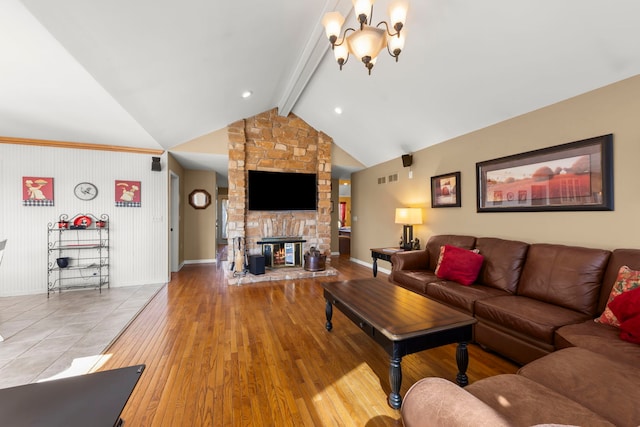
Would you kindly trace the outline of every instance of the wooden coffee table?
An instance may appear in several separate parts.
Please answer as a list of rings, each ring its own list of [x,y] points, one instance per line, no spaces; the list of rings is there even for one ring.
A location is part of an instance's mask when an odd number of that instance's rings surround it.
[[[399,394],[402,380],[401,361],[403,356],[444,345],[458,343],[456,354],[458,370],[456,381],[461,387],[469,384],[466,372],[468,365],[467,343],[472,339],[472,328],[476,321],[473,317],[453,309],[403,288],[377,279],[362,279],[323,283],[326,305],[326,329],[331,332],[332,326],[333,305],[337,308],[384,348],[390,356],[390,366],[389,373],[391,389],[388,400],[391,407],[397,409],[401,407],[402,398]]]

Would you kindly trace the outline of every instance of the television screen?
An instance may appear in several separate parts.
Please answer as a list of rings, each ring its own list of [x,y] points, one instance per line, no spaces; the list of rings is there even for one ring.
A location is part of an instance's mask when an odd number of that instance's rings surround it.
[[[248,170],[248,209],[252,211],[278,211],[301,210],[317,210],[317,175],[312,173],[275,172]]]

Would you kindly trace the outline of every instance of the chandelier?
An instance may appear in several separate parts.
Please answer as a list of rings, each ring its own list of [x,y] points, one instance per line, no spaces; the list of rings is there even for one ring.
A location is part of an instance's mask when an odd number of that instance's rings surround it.
[[[408,5],[406,0],[396,0],[391,3],[389,8],[390,24],[385,21],[381,21],[376,26],[372,26],[373,4],[376,0],[352,0],[357,20],[359,24],[359,29],[347,28],[340,39],[340,35],[345,18],[338,12],[330,12],[325,15],[322,21],[327,36],[332,46],[335,58],[341,70],[343,65],[348,61],[349,55],[353,55],[362,61],[370,74],[373,67],[381,50],[386,47],[389,54],[397,60],[404,46],[405,38],[405,33],[401,32],[405,23]]]

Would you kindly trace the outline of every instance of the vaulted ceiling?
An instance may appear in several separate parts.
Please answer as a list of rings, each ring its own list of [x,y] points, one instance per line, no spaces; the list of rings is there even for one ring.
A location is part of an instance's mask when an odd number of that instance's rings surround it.
[[[640,73],[640,0],[412,0],[406,25],[407,42],[398,63],[383,52],[370,76],[354,57],[339,72],[320,23],[325,11],[351,12],[350,0],[261,1],[257,0],[0,0],[0,135],[4,136],[167,149],[221,129],[235,121],[277,107],[283,115],[291,111],[334,139],[335,144],[368,167]],[[207,157],[199,168],[224,169],[224,155]],[[374,22],[385,20],[388,1],[380,0],[374,5]],[[252,96],[243,100],[242,91],[252,91]],[[355,26],[352,13],[345,23]]]

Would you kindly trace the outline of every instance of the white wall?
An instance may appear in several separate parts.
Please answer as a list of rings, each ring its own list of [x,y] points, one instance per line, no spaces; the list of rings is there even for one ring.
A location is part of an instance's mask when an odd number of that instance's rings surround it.
[[[135,285],[165,283],[168,277],[168,247],[167,222],[168,218],[166,153],[162,158],[163,172],[151,172],[151,155],[6,144],[0,144],[0,238],[9,238],[0,270],[0,296],[47,293],[47,226],[63,214],[73,216],[79,213],[106,214],[110,217],[110,286],[117,287]],[[55,207],[23,207],[22,202],[22,176],[54,177]],[[141,208],[115,207],[115,179],[141,181]],[[81,201],[73,195],[74,186],[81,182],[92,182],[98,187],[98,195],[93,201]]]

